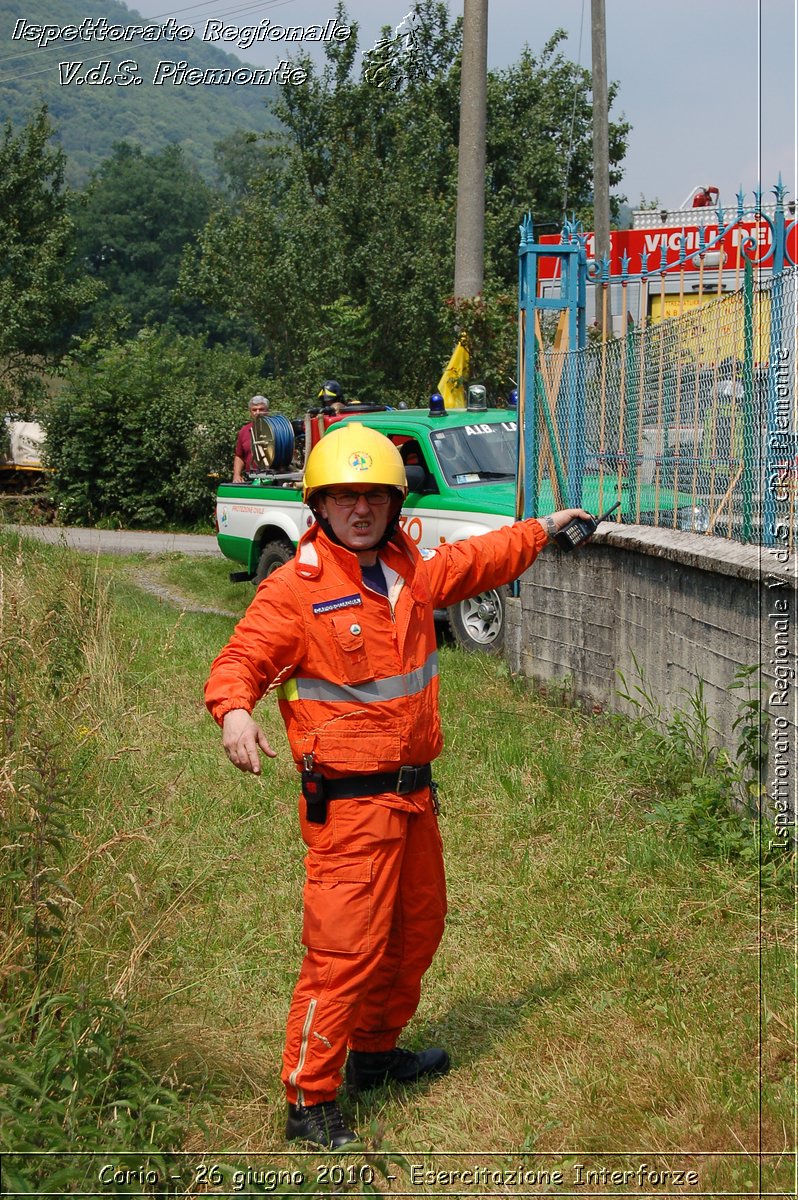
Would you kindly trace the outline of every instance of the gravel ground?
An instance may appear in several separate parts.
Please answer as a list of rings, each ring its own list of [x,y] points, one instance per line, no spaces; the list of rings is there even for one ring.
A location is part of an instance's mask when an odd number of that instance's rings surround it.
[[[93,552],[130,554],[142,552],[156,554],[177,552],[190,556],[221,556],[215,536],[120,530],[106,530],[49,526],[3,525],[4,532],[13,532],[52,544],[62,544],[74,549]]]

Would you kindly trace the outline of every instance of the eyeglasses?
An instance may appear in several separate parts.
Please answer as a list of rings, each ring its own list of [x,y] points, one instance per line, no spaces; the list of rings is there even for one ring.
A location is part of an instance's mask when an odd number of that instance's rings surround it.
[[[391,491],[386,490],[375,490],[367,492],[353,492],[325,493],[326,498],[334,503],[340,509],[353,509],[360,499],[365,499],[370,506],[377,507],[388,504],[392,497]]]

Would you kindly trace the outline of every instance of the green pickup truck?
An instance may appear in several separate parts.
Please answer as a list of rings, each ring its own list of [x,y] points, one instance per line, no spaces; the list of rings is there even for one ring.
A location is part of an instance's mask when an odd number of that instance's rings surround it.
[[[513,410],[448,410],[438,416],[420,408],[406,411],[366,411],[341,415],[341,422],[359,421],[379,431],[396,443],[407,467],[409,490],[401,518],[403,529],[420,548],[433,548],[444,542],[456,542],[513,522],[515,515],[518,428]],[[216,515],[219,547],[227,557],[245,568],[230,577],[258,582],[292,557],[298,540],[314,520],[310,509],[301,502],[301,471],[264,470],[245,484],[224,483],[218,489]],[[506,589],[487,591],[447,610],[454,638],[466,649],[498,654],[503,645]],[[618,500],[618,475],[587,475],[583,481],[583,507],[598,513]],[[548,479],[542,479],[539,510],[544,514],[556,508]],[[640,519],[646,521],[646,505],[654,512],[654,488],[640,488]],[[622,511],[628,511],[628,493],[621,488]],[[290,422],[278,417],[283,426],[276,431],[282,435]],[[656,500],[662,512],[663,494]]]

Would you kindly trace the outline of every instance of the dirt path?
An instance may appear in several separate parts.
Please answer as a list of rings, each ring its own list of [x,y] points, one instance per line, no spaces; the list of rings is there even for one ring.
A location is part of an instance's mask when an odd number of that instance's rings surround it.
[[[44,526],[4,525],[4,532],[15,532],[25,537],[86,552],[130,554],[145,552],[150,554],[181,553],[190,556],[222,556],[214,536],[136,531],[121,531]],[[223,609],[200,604],[159,579],[153,570],[141,567],[130,571],[129,578],[135,585],[184,611],[217,615],[238,620],[240,614]]]
[[[242,614],[232,611],[201,604],[184,595],[175,588],[164,583],[151,572],[144,568],[140,568],[129,575],[130,580],[134,585],[151,594],[178,607],[183,611],[215,615],[238,620]]]

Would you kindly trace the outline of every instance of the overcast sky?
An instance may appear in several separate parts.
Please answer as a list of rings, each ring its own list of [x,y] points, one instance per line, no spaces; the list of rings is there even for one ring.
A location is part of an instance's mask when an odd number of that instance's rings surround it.
[[[722,204],[732,204],[740,184],[749,195],[759,180],[768,192],[781,172],[791,196],[796,196],[796,27],[798,0],[670,0],[656,5],[649,0],[606,0],[608,69],[620,90],[613,112],[623,113],[632,125],[621,188],[634,208],[642,195],[670,207],[680,207],[696,186],[711,184],[720,188]],[[558,25],[569,33],[564,52],[583,65],[590,67],[590,0],[489,0],[489,66],[499,68],[516,61],[524,43],[538,53]],[[335,14],[335,0],[207,0],[191,5],[182,0],[140,0],[128,6],[148,17],[194,23],[200,37],[207,20],[221,17],[229,25],[252,26],[267,18],[275,25],[321,25]],[[412,0],[349,0],[346,11],[360,25],[360,49],[373,45],[382,24],[399,25]],[[257,65],[276,66],[286,49],[285,44],[262,42],[246,50],[229,41],[222,47]],[[462,13],[461,0],[447,0],[452,13]],[[180,49],[190,63],[191,42]]]

